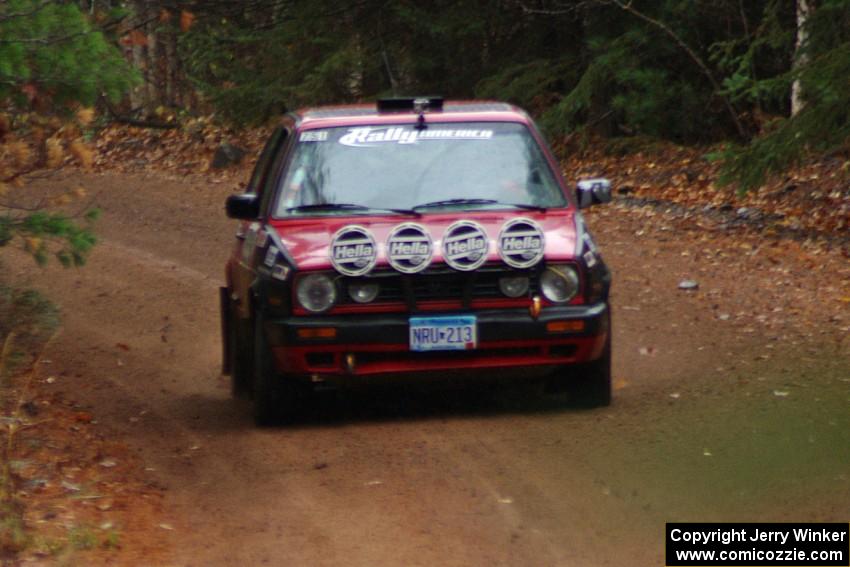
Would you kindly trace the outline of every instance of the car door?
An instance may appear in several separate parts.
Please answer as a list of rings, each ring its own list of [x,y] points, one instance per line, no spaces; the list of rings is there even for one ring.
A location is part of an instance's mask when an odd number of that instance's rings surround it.
[[[257,263],[258,240],[263,237],[261,219],[239,221],[236,233],[236,241],[230,264],[229,278],[231,299],[236,301],[238,313],[241,318],[250,317],[250,308],[249,293]],[[271,135],[259,157],[244,193],[256,194],[259,202],[263,202],[268,179],[273,171],[279,153],[284,151],[289,130],[279,126]]]

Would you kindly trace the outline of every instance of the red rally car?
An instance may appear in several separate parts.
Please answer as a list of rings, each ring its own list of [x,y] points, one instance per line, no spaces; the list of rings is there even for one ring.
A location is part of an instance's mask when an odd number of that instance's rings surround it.
[[[520,375],[546,378],[552,390],[570,390],[583,404],[610,404],[611,317],[608,299],[611,276],[585,226],[579,209],[610,200],[610,184],[604,179],[583,180],[570,190],[560,175],[558,165],[528,114],[509,104],[477,101],[451,102],[436,98],[381,99],[376,105],[322,107],[288,114],[267,141],[245,192],[227,198],[227,215],[240,221],[221,296],[225,372],[231,375],[234,394],[253,395],[256,420],[262,424],[300,409],[314,385],[361,382],[369,378]]]

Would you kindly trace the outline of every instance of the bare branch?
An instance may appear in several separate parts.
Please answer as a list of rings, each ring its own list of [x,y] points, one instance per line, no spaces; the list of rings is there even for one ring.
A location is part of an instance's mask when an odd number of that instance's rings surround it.
[[[111,104],[106,96],[102,95],[100,98],[113,121],[120,123],[143,128],[166,129],[174,129],[180,127],[177,123],[149,120],[136,119],[131,116],[123,115],[119,114],[112,104]]]
[[[40,203],[37,205],[31,206],[27,206],[13,203],[9,202],[0,201],[0,209],[5,209],[9,211],[37,212],[45,207]]]
[[[744,32],[747,39],[749,41],[751,35],[750,32],[750,28],[749,21],[747,17],[744,4],[744,0],[739,0],[739,8],[742,24],[744,28]]]
[[[525,15],[535,15],[556,16],[575,13],[582,8],[583,2],[575,2],[565,5],[555,1],[556,8],[532,8],[522,1],[518,1],[517,4]]]

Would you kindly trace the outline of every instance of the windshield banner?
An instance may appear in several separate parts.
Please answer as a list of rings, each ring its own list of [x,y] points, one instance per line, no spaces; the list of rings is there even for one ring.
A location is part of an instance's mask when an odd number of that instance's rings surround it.
[[[461,129],[431,128],[419,130],[410,127],[395,126],[383,127],[374,127],[368,126],[363,127],[350,128],[347,133],[339,138],[339,143],[347,146],[358,147],[367,147],[382,143],[415,144],[420,140],[487,140],[492,138],[494,134],[493,130],[485,129]]]

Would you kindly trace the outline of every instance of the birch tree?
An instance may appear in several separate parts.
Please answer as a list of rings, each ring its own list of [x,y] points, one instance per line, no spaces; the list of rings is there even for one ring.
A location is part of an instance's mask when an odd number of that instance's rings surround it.
[[[811,14],[814,9],[815,0],[797,0],[796,7],[796,38],[795,49],[793,57],[793,69],[797,71],[808,63],[808,56],[806,52],[806,45],[809,37],[808,24]],[[803,108],[805,104],[800,80],[798,76],[792,83],[791,98],[791,115],[796,116]]]

